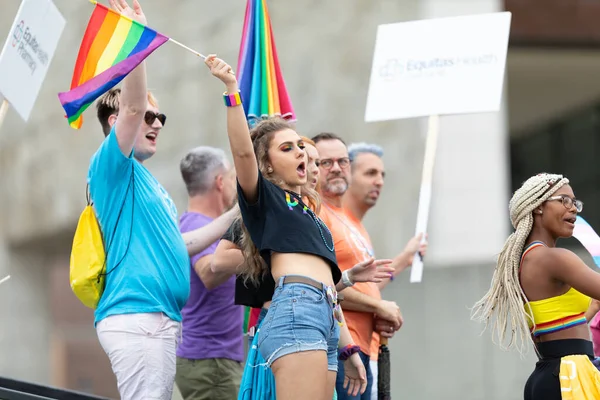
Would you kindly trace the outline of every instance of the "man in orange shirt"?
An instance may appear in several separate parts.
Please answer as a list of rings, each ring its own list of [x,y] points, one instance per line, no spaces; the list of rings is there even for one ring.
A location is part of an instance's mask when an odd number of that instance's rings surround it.
[[[350,161],[345,143],[339,136],[329,133],[322,133],[313,138],[320,156],[320,191],[322,203],[320,216],[329,228],[333,236],[338,265],[343,272],[356,264],[374,256],[373,248],[368,234],[359,220],[346,213],[343,208],[342,199],[351,181]],[[339,400],[370,400],[372,387],[376,383],[371,372],[370,361],[375,315],[387,324],[391,334],[400,328],[402,321],[399,306],[394,302],[383,300],[377,285],[373,283],[358,283],[344,290],[344,299],[342,306],[347,324],[353,339],[360,348],[360,355],[367,371],[368,387],[363,395],[348,396],[343,388],[343,362],[338,365],[338,379],[336,384]],[[396,257],[393,265],[399,263]]]
[[[375,206],[382,190],[384,185],[385,172],[383,160],[383,149],[378,145],[363,143],[356,143],[347,147],[351,166],[351,184],[343,199],[343,207],[349,218],[360,224],[369,209]],[[396,257],[393,264],[395,268],[394,276],[376,285],[382,289],[396,276],[412,264],[414,255],[417,249],[423,257],[427,247],[426,243],[420,245],[421,237],[420,235],[411,239],[407,244],[403,252]],[[387,321],[375,317],[375,329],[371,343],[371,360],[370,365],[374,382],[377,382],[377,363],[380,339],[379,335],[389,338],[393,336],[392,325]],[[377,384],[372,385],[371,399],[377,399]]]

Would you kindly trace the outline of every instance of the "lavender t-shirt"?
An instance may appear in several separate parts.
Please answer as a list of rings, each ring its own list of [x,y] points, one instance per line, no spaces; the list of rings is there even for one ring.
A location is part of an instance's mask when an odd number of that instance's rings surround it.
[[[223,358],[241,362],[244,356],[242,327],[243,323],[243,307],[234,304],[235,290],[235,276],[233,276],[224,283],[209,291],[204,285],[193,268],[194,264],[202,257],[213,254],[219,241],[217,241],[208,248],[191,258],[190,293],[188,300],[181,312],[182,316],[182,340],[177,351],[177,356],[190,359],[200,359]],[[185,212],[180,219],[180,229],[182,233],[198,229],[210,223],[213,219],[201,214],[192,212]]]

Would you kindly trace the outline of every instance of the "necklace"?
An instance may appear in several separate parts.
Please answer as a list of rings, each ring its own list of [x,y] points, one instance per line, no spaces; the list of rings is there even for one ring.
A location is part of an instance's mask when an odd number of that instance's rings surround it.
[[[351,226],[342,218],[338,214],[338,213],[327,204],[323,203],[324,206],[346,227],[360,242],[363,247],[370,257],[374,257],[374,252],[371,246],[369,246],[363,236],[356,228]]]
[[[329,229],[323,221],[319,217],[315,215],[313,211],[303,203],[302,199],[298,197],[295,193],[287,190],[284,190],[289,194],[293,196],[299,204],[303,206],[303,211],[311,216],[313,221],[319,230],[320,235],[324,244],[329,251],[334,252],[334,244],[333,237]],[[325,238],[325,236],[322,228],[325,228],[330,237],[331,245],[328,244]]]

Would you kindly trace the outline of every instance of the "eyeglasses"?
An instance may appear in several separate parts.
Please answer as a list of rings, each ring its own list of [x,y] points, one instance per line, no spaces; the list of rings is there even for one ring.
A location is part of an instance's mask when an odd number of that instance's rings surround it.
[[[570,197],[566,195],[557,195],[559,196],[554,196],[547,199],[547,201],[555,201],[560,200],[565,208],[570,210],[573,206],[574,205],[578,213],[581,213],[583,209],[583,202],[580,200],[575,199]]]
[[[151,111],[146,111],[144,118],[145,123],[150,126],[152,126],[157,118],[161,123],[163,128],[166,122],[166,115],[161,113],[155,113]]]
[[[336,161],[341,169],[343,169],[347,168],[350,164],[350,161],[348,157],[342,157],[344,158],[330,159],[321,159],[319,165],[321,167],[322,167],[327,170],[331,169]]]

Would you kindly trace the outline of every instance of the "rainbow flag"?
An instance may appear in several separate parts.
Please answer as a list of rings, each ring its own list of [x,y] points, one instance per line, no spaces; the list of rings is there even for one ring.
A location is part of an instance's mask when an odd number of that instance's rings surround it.
[[[586,220],[584,220],[581,216],[577,216],[574,230],[573,235],[586,249],[592,257],[596,265],[600,267],[600,237]]]
[[[244,317],[243,328],[243,332],[245,335],[249,333],[252,327],[250,324],[250,320],[252,307],[244,306]]]
[[[243,332],[245,335],[250,333],[252,329],[256,326],[261,310],[261,308],[253,308],[245,305],[244,310],[244,315]]]
[[[82,114],[96,99],[116,85],[156,49],[166,42],[169,38],[100,4],[96,3],[81,43],[74,70],[70,91],[58,93],[59,99],[66,113],[70,126],[75,129],[79,129],[82,125],[83,119]]]
[[[237,68],[239,86],[243,101],[243,105],[248,121],[277,115],[294,122],[297,119],[281,72],[266,0],[248,0],[247,3]]]

